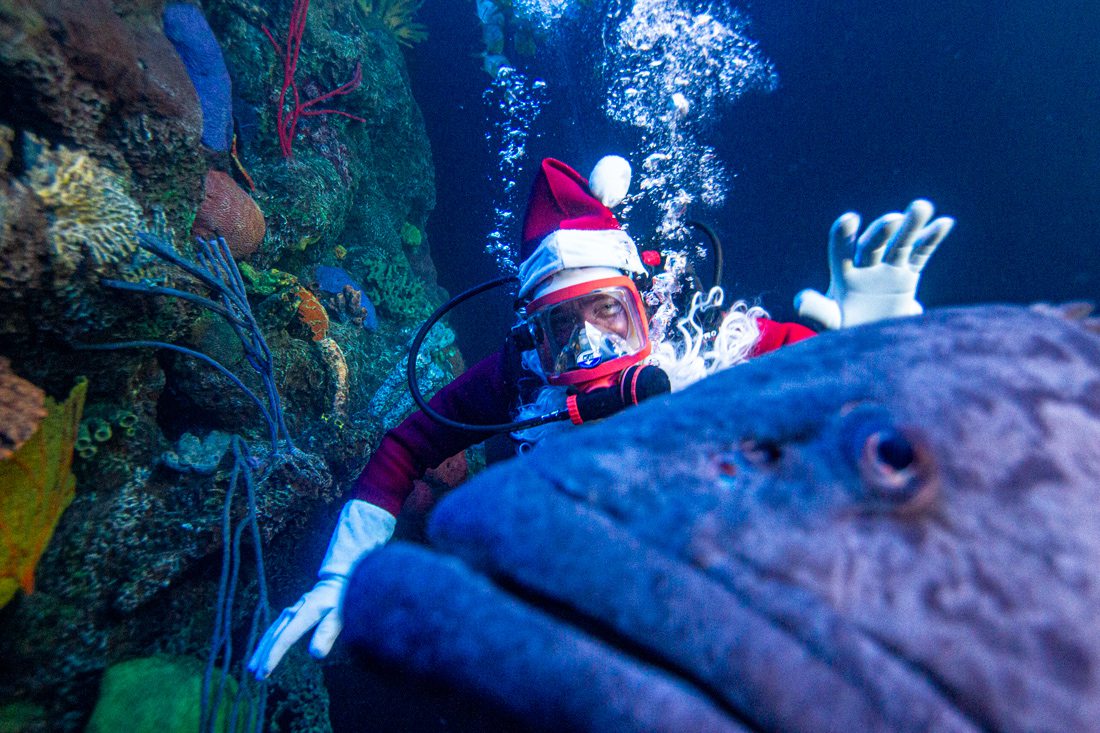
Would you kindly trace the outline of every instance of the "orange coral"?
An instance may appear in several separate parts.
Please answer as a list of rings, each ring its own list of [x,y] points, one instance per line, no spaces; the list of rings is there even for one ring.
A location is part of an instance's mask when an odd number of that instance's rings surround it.
[[[204,198],[192,226],[192,235],[208,239],[219,236],[224,238],[235,260],[244,258],[256,252],[266,233],[266,225],[263,214],[252,198],[227,174],[221,171],[211,170],[206,173]]]
[[[299,288],[296,294],[299,300],[297,314],[300,321],[309,328],[313,335],[311,340],[319,342],[326,338],[329,325],[329,319],[324,307],[313,293],[305,288]]]
[[[6,605],[20,587],[28,593],[34,590],[34,570],[52,536],[57,523],[75,495],[75,478],[71,471],[75,443],[88,383],[82,379],[72,390],[67,400],[59,404],[46,397],[47,415],[35,433],[10,457],[0,463],[0,607]]]
[[[469,473],[468,463],[465,451],[461,451],[446,460],[437,467],[426,472],[428,477],[436,480],[451,488],[455,488],[467,480]]]

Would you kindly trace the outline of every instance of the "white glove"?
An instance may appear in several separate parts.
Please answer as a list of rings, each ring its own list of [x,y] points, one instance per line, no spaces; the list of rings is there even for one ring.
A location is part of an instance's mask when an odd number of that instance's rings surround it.
[[[356,562],[365,554],[389,540],[393,533],[396,521],[395,517],[379,507],[360,500],[350,500],[344,507],[318,574],[320,581],[295,604],[284,610],[263,636],[248,664],[248,668],[259,680],[268,677],[292,645],[312,628],[317,627],[310,644],[310,654],[319,659],[328,654],[342,628],[340,602],[350,574]]]
[[[801,291],[795,298],[795,306],[800,316],[818,321],[828,330],[868,323],[887,318],[921,314],[924,310],[915,297],[921,272],[927,261],[954,225],[954,219],[941,217],[929,223],[933,213],[933,204],[919,199],[911,203],[904,214],[894,212],[876,219],[857,240],[860,216],[850,211],[837,219],[830,231],[829,254],[830,284],[826,295],[811,289]]]

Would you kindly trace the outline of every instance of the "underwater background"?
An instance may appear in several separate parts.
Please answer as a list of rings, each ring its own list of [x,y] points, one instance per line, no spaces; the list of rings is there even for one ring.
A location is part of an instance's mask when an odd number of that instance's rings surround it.
[[[959,223],[923,276],[920,297],[928,305],[1095,298],[1100,257],[1092,227],[1100,208],[1095,182],[1100,171],[1100,54],[1096,47],[1100,10],[1086,3],[1058,2],[955,3],[936,0],[916,6],[861,0],[758,2],[737,5],[749,21],[748,36],[774,65],[778,83],[772,91],[752,90],[714,112],[702,136],[734,175],[723,204],[689,212],[715,229],[726,247],[724,283],[734,297],[757,298],[778,319],[793,319],[792,295],[805,287],[822,288],[827,282],[824,253],[829,225],[844,211],[855,210],[868,220],[925,196]],[[444,43],[429,43],[408,57],[416,97],[421,100],[437,166],[437,208],[428,226],[433,242],[450,241],[435,253],[442,284],[453,292],[494,271],[468,253],[484,245],[481,231],[465,244],[470,227],[455,225],[456,219],[477,211],[485,222],[492,214],[486,173],[469,176],[470,166],[483,171],[494,151],[471,149],[485,109],[473,102],[479,82],[432,73],[450,44],[476,45],[477,20],[461,20],[450,6],[426,4],[421,13]],[[610,123],[601,108],[605,89],[571,77],[536,123],[542,137],[531,142],[530,158],[557,156],[585,171],[609,149],[633,153],[646,147],[629,125]],[[583,58],[574,55],[583,33],[561,38],[540,71],[554,79],[563,58],[579,67],[596,63],[603,52],[586,49]],[[454,314],[461,342],[486,329],[473,326],[478,315]],[[445,257],[481,270],[469,280]]]
[[[509,271],[523,206],[538,160],[553,155],[585,172],[605,153],[622,154],[635,165],[635,194],[622,218],[634,238],[696,253],[679,224],[691,218],[710,224],[725,245],[724,284],[733,297],[757,300],[778,320],[793,320],[792,295],[828,284],[825,247],[830,223],[848,209],[873,218],[925,196],[959,223],[925,271],[919,296],[926,307],[972,303],[1096,300],[1100,265],[1095,229],[1100,217],[1100,7],[1086,3],[700,2],[696,0],[284,0],[165,3],[158,0],[0,0],[0,657],[0,731],[140,729],[141,716],[180,710],[162,729],[213,729],[308,731],[497,729],[460,700],[360,670],[338,650],[321,666],[296,648],[266,686],[242,676],[239,664],[268,618],[310,586],[343,495],[383,434],[413,408],[404,383],[404,356],[417,327],[448,295]],[[430,337],[418,364],[422,390],[432,392],[500,344],[512,320],[510,298],[498,292],[457,309]],[[485,452],[473,449],[432,472],[411,500],[399,533],[415,539],[434,499],[483,465]]]

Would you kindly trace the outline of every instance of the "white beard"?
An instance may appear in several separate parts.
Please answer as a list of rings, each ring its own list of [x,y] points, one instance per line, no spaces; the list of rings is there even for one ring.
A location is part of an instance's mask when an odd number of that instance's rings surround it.
[[[743,300],[734,302],[717,328],[713,339],[705,339],[700,319],[705,313],[723,306],[724,294],[720,287],[710,289],[705,298],[701,292],[694,295],[688,315],[677,322],[678,337],[655,343],[648,362],[662,368],[668,374],[674,393],[706,377],[747,360],[760,337],[758,319],[767,317],[766,311],[758,306],[750,306]]]

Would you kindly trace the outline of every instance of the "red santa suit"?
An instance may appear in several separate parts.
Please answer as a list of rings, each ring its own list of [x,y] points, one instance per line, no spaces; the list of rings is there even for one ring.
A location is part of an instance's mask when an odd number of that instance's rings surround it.
[[[488,438],[489,434],[458,429],[435,422],[419,409],[385,435],[353,487],[352,497],[369,502],[396,516],[410,493],[416,480],[451,456]],[[460,422],[472,424],[503,424],[512,420],[519,396],[517,382],[520,366],[512,348],[506,347],[479,362],[442,389],[429,402],[430,406],[444,416]],[[782,323],[763,318],[756,320],[761,334],[750,354],[755,357],[814,335],[812,330],[796,323]]]

